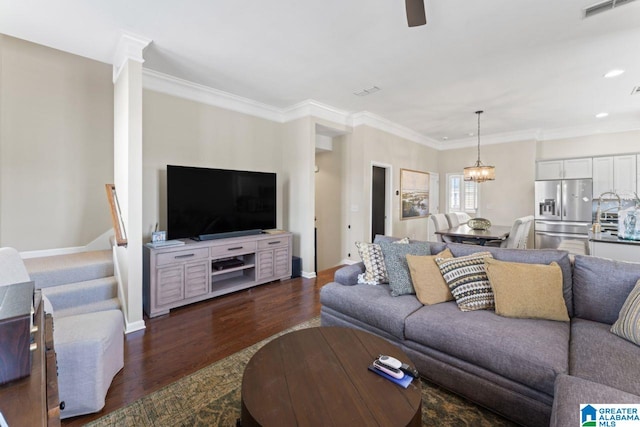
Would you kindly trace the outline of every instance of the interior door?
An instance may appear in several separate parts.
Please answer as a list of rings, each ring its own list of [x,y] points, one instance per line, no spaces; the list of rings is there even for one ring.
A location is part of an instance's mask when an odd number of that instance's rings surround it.
[[[371,242],[374,239],[376,234],[385,235],[385,230],[386,215],[385,210],[386,202],[385,198],[386,178],[386,172],[385,168],[377,166],[372,166],[372,193],[371,210],[372,214],[371,229]]]

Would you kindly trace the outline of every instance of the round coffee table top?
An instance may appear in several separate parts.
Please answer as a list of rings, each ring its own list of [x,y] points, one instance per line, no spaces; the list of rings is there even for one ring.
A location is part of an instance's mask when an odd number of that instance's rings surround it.
[[[379,354],[386,354],[407,363],[409,359],[400,349],[387,341],[369,333],[354,329],[339,327],[316,327],[292,332],[274,339],[259,350],[248,363],[243,374],[242,387],[242,426],[339,426],[391,425],[398,426],[421,426],[421,388],[419,380],[414,380],[406,389],[368,370],[368,367]]]

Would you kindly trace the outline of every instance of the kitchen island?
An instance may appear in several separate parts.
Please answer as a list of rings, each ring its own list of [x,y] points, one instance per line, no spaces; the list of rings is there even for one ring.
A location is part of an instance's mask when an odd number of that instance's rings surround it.
[[[640,241],[619,239],[617,236],[607,232],[597,233],[589,232],[589,243],[591,255],[610,259],[640,263]]]

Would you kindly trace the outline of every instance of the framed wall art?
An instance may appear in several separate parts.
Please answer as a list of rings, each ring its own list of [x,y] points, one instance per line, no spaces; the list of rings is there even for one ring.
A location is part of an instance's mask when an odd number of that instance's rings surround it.
[[[430,177],[429,173],[406,169],[400,169],[400,186],[401,206],[400,219],[403,220],[427,217],[429,214],[429,199]]]

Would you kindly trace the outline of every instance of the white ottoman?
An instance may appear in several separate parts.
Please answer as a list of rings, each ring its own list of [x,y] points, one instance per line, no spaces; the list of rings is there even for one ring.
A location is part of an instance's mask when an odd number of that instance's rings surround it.
[[[124,347],[123,316],[121,310],[107,310],[58,318],[54,317],[54,345],[57,358],[59,399],[65,402],[65,409],[61,411],[61,419],[99,411],[104,407],[106,395],[113,378],[124,365]]]

